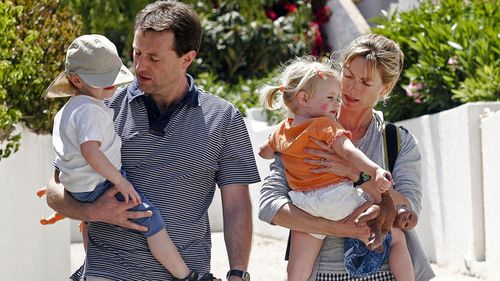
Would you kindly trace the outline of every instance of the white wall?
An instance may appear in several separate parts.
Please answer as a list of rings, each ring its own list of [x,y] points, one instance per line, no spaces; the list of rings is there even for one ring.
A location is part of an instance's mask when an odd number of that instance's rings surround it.
[[[327,40],[328,44],[332,49],[334,51],[342,49],[351,41],[361,35],[369,32],[369,26],[365,19],[351,0],[331,0],[326,2],[332,13],[328,22],[323,25],[324,33],[327,34]]]
[[[46,183],[53,169],[51,167],[53,156],[50,137],[36,135],[25,130],[22,135],[20,150],[9,158],[0,160],[0,189],[1,193],[0,216],[0,280],[38,280],[42,281],[51,280],[67,280],[70,272],[70,237],[68,220],[63,220],[52,226],[43,226],[39,224],[40,217],[49,215],[53,212],[46,206],[45,199],[40,199],[35,195],[35,191]]]
[[[431,260],[443,264],[447,264],[461,268],[465,266],[465,262],[484,260],[485,249],[484,232],[483,176],[481,149],[480,113],[487,107],[496,110],[500,110],[500,103],[470,103],[436,114],[399,122],[417,137],[422,154],[423,174],[424,204],[427,215],[422,216],[421,223],[418,228],[419,235],[426,239],[425,248]]]
[[[499,205],[500,201],[500,187],[499,189],[500,178],[500,111],[494,114],[489,114],[481,120],[482,155],[483,177],[484,214],[485,228],[485,264],[483,272],[491,280],[498,279],[500,260],[500,241],[499,237],[500,231],[500,218],[499,214],[500,209]],[[480,267],[477,271],[481,271]]]

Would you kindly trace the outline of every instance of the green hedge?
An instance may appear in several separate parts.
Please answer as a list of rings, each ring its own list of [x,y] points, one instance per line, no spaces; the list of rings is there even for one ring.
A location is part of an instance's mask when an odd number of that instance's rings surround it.
[[[0,142],[4,141],[0,147],[0,160],[7,157],[18,149],[20,136],[14,130],[14,124],[21,122],[34,132],[43,133],[50,131],[52,124],[52,118],[64,102],[63,100],[47,100],[42,97],[45,89],[64,67],[65,47],[61,42],[69,42],[74,39],[81,29],[78,18],[64,9],[59,9],[57,0],[15,0],[17,1],[0,1]]]
[[[464,103],[476,101],[500,101],[500,1],[490,0],[442,0],[438,1],[424,0],[418,8],[404,12],[391,14],[373,21],[378,25],[372,31],[386,36],[396,41],[401,45],[406,58],[405,68],[402,79],[383,109],[387,118],[393,121],[401,120],[437,112],[451,108]]]

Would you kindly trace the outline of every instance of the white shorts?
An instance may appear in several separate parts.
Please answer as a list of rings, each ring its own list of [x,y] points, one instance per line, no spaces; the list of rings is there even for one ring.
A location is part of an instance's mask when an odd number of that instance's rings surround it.
[[[348,181],[343,182],[309,191],[291,191],[288,193],[294,205],[308,213],[314,216],[336,221],[343,219],[352,213],[357,207],[370,200],[367,194],[364,193],[362,189],[353,187],[352,182]],[[319,239],[323,239],[327,236],[316,234],[310,234],[314,237]]]

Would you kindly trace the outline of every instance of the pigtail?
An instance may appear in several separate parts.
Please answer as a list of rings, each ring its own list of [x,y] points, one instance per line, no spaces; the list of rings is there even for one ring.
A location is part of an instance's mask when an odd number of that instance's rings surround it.
[[[262,90],[262,94],[260,98],[261,104],[266,108],[270,110],[275,110],[280,108],[281,104],[279,100],[279,94],[283,94],[284,90],[284,86],[272,86],[266,85]]]

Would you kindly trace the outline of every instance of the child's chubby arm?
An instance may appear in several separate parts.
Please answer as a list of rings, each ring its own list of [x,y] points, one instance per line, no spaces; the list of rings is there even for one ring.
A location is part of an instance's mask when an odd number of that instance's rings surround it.
[[[107,158],[101,150],[99,149],[100,145],[100,141],[86,141],[80,145],[81,152],[83,156],[92,168],[98,173],[107,179],[114,184],[114,185],[124,197],[126,203],[130,198],[134,203],[139,204],[141,201],[140,196],[129,181],[123,177],[119,171],[115,167]]]
[[[259,148],[259,156],[265,159],[274,159],[275,157],[275,153],[274,149],[270,146],[269,141],[270,140],[266,140]]]
[[[354,146],[354,144],[345,136],[341,135],[336,138],[332,145],[332,147],[336,153],[340,155],[343,158],[353,163],[354,167],[359,170],[367,173],[373,178],[374,178],[377,185],[378,192],[382,193],[388,190],[392,187],[392,178],[391,173],[383,169],[378,165],[367,157],[364,153]]]

